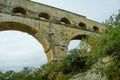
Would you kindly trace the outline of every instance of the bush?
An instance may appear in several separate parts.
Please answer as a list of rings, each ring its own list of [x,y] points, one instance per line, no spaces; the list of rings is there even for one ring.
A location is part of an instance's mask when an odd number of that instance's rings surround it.
[[[70,54],[66,57],[63,59],[63,64],[62,69],[64,70],[62,70],[64,74],[69,74],[67,73],[73,72],[80,71],[80,69],[83,69],[85,65],[85,58],[81,57],[80,56],[80,52],[79,54],[77,53],[72,53]]]

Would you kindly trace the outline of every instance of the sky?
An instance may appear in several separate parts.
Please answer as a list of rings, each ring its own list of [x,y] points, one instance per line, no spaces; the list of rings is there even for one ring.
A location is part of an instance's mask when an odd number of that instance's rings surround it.
[[[27,66],[31,66],[38,67],[43,64],[47,63],[47,59],[46,55],[42,46],[35,38],[30,35],[29,35],[26,33],[15,31],[1,31],[0,34],[0,71],[4,71],[3,72],[10,70],[19,71],[24,67]],[[95,21],[100,22],[104,21],[110,17],[113,13],[117,14],[119,9],[120,9],[120,0],[31,0],[34,1],[49,5],[72,12],[82,15],[83,15],[90,19]],[[68,48],[71,49],[76,47],[77,44],[78,46],[79,41],[71,41],[71,42]]]
[[[109,19],[107,18],[113,14],[113,13],[117,13],[120,8],[120,0],[31,0],[34,1],[39,2],[44,4],[51,5],[51,6],[66,10],[68,10],[68,11],[76,13],[82,15],[86,16],[86,17],[95,21],[101,22],[107,19]]]

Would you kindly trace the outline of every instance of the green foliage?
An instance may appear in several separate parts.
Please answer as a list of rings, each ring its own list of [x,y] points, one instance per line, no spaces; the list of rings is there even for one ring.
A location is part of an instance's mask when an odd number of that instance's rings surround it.
[[[69,79],[69,78],[73,76],[70,76],[76,73],[82,69],[83,69],[83,68],[85,65],[85,58],[82,57],[82,58],[78,55],[80,55],[80,51],[79,53],[78,49],[74,49],[72,50],[71,50],[69,55],[65,57],[62,61],[53,61],[47,64],[42,66],[36,73],[36,77],[39,77],[39,79],[44,80],[61,80],[60,78],[62,77],[62,80],[65,80]]]
[[[83,69],[85,65],[85,58],[81,57],[80,58],[80,53],[78,54],[79,53],[74,53],[74,50],[73,53],[72,53],[65,58],[63,60],[63,67],[62,67],[64,75],[65,74],[67,74],[71,72],[80,71],[80,69]]]
[[[79,72],[80,71],[85,71],[83,70],[86,65],[85,62],[86,62],[86,58],[82,57],[80,57],[80,51],[78,49],[74,49],[72,50],[71,50],[69,55],[64,58],[63,60],[59,61],[53,61],[47,64],[42,66],[38,69],[37,70],[33,68],[26,67],[20,72],[14,73],[16,72],[10,71],[6,72],[5,74],[1,73],[0,72],[0,76],[1,80],[3,79],[7,79],[6,78],[10,80],[62,80],[60,79],[65,80],[67,80],[73,76],[71,75],[73,75]]]
[[[4,75],[1,71],[0,73],[0,80],[2,80],[4,77]]]
[[[15,73],[17,72],[11,71],[11,70],[4,73],[0,73],[0,80],[37,80],[32,77],[35,75],[31,74],[31,70],[35,70],[27,67],[26,67],[22,70],[24,71],[19,72]]]
[[[114,14],[111,16],[110,17],[108,20],[106,20],[104,24],[107,26],[114,28],[112,27],[118,27],[120,24],[120,9],[117,15]]]
[[[106,25],[113,27],[112,29],[108,31],[108,32],[103,38],[100,44],[98,52],[97,56],[98,55],[100,55],[102,57],[109,56],[107,55],[112,56],[113,60],[110,65],[109,65],[105,68],[104,72],[108,78],[110,80],[120,80],[120,61],[119,63],[120,57],[120,10],[119,13],[117,15],[111,16],[109,20],[108,19]]]
[[[113,62],[111,64],[107,66],[107,67],[104,71],[104,72],[108,78],[110,80],[120,80],[120,64],[115,64],[117,63]]]
[[[120,56],[119,52],[120,54],[119,50],[120,52],[120,10],[118,14],[118,15],[111,16],[111,17],[108,21],[107,19],[108,22],[106,23],[109,27],[110,24],[112,27],[116,27],[114,28],[113,28],[110,30],[108,32],[103,38],[99,47],[99,52],[101,55],[110,54],[115,54],[116,56],[116,54]],[[112,21],[111,19],[112,18]]]
[[[36,74],[36,78],[37,77],[41,80],[54,80],[58,74],[59,71],[61,71],[62,62],[60,61],[53,61],[49,63],[45,65],[44,65],[34,74]]]
[[[104,53],[109,54],[111,54],[117,50],[118,51],[119,51],[118,48],[119,50],[120,40],[120,34],[119,36],[120,32],[120,27],[115,27],[117,28],[112,29],[108,34],[104,36],[103,40],[101,42],[100,46],[99,53],[103,55]]]

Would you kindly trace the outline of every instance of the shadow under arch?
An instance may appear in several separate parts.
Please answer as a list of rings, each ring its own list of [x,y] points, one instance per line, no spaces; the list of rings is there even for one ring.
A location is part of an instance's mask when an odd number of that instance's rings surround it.
[[[89,35],[77,33],[76,33],[72,35],[69,39],[68,43],[72,40],[83,40],[88,39]]]
[[[19,13],[25,15],[27,14],[25,9],[21,7],[16,7],[14,8],[13,8],[12,12],[15,13]]]
[[[10,30],[14,30],[18,31],[25,32],[31,35],[37,40],[38,40],[38,43],[39,41],[42,45],[44,49],[44,53],[45,52],[47,56],[48,61],[49,63],[52,59],[52,51],[46,53],[46,52],[49,48],[48,46],[50,45],[44,40],[40,40],[43,38],[39,38],[38,31],[34,28],[28,25],[22,23],[16,22],[0,22],[0,31]]]
[[[74,36],[71,40],[82,40],[87,39],[88,36],[86,35],[81,34],[83,35],[78,35]]]
[[[37,30],[25,24],[17,22],[0,22],[0,31],[9,30],[13,30],[25,32],[35,37],[34,35],[37,33]]]

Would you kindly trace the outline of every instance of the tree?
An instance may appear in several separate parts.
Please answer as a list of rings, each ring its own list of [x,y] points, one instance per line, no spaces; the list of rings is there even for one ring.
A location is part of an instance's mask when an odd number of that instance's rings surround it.
[[[118,14],[115,15],[114,13],[112,16],[111,15],[109,19],[104,22],[105,25],[113,28],[118,27],[120,24],[120,9],[118,13]]]
[[[10,80],[15,73],[14,71],[10,70],[11,71],[7,71],[4,75],[4,79],[6,80]]]
[[[111,27],[111,28],[108,32],[103,38],[100,44],[99,49],[98,55],[101,55],[102,57],[107,56],[112,56],[113,60],[111,63],[112,64],[110,64],[106,67],[104,71],[105,71],[105,73],[109,80],[120,80],[120,61],[119,63],[120,59],[120,10],[119,13],[116,15],[111,16],[109,20],[107,20],[106,25]]]
[[[4,75],[1,71],[0,73],[0,80],[3,80],[4,79]]]

